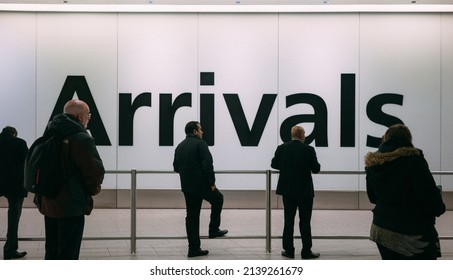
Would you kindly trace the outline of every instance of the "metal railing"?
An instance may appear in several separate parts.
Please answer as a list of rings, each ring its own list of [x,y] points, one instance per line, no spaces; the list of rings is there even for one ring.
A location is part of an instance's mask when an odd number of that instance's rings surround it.
[[[130,238],[131,242],[130,251],[133,255],[136,251],[136,243],[137,239],[181,239],[187,237],[137,237],[136,232],[136,224],[137,184],[137,174],[178,174],[172,171],[161,171],[139,170],[134,169],[130,171],[119,171],[122,173],[131,173],[131,234]],[[271,170],[230,170],[228,171],[215,171],[216,174],[261,174],[266,175],[265,207],[266,215],[266,232],[265,236],[254,236],[228,237],[231,238],[241,239],[252,238],[265,238],[266,242],[266,252],[271,252],[271,177],[272,173],[279,173]],[[106,171],[106,174],[112,174],[117,173],[117,171]]]
[[[173,236],[159,237],[137,237],[137,174],[177,174],[172,171],[162,171],[140,170],[133,169],[131,170],[107,170],[106,174],[131,174],[131,182],[130,221],[130,237],[84,237],[83,240],[130,240],[130,253],[135,255],[137,247],[136,243],[138,239],[182,239],[187,237],[177,237]],[[261,174],[266,176],[265,197],[265,236],[240,236],[236,237],[232,236],[228,236],[229,239],[234,239],[265,238],[265,251],[270,254],[271,250],[271,241],[272,237],[271,230],[271,183],[272,174],[278,174],[278,171],[268,170],[232,170],[228,171],[216,171],[215,174]],[[317,174],[334,175],[365,175],[365,171],[322,171]],[[313,236],[314,239],[368,239],[368,236]],[[432,171],[432,175],[453,175],[453,171]],[[20,240],[31,241],[44,241],[44,238],[20,238]],[[453,236],[443,236],[441,239],[453,240]],[[0,240],[5,240],[2,237]]]
[[[272,237],[271,230],[271,182],[272,174],[278,174],[278,171],[266,170],[232,170],[228,171],[216,171],[215,174],[263,174],[266,176],[265,197],[265,222],[266,226],[265,235],[265,251],[270,254],[271,250],[271,241]],[[131,246],[130,250],[131,254],[135,254],[136,250],[136,239],[164,239],[159,237],[146,237],[138,238],[136,234],[136,203],[137,191],[136,178],[137,174],[177,174],[172,171],[154,171],[136,170],[134,169],[130,171],[121,171],[121,173],[131,173],[131,234],[130,238],[131,242]],[[334,175],[365,175],[365,171],[322,171],[317,174]],[[313,238],[334,239],[368,239],[368,236],[328,236],[318,237],[314,236]],[[453,175],[453,171],[432,171],[432,175]],[[229,236],[230,239],[235,238],[239,239],[250,238],[263,238],[262,236],[232,237]],[[167,239],[184,238],[186,237],[164,237]],[[441,239],[453,239],[453,237],[441,237]],[[106,171],[106,173],[119,173],[116,171]]]

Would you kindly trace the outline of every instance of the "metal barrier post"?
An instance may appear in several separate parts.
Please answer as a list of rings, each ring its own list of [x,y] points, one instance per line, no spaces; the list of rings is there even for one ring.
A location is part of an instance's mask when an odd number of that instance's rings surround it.
[[[135,254],[136,252],[136,238],[137,240],[136,231],[136,201],[137,181],[137,170],[132,168],[131,173],[131,206],[130,204],[131,210],[131,239],[130,250],[131,254]]]
[[[266,198],[266,227],[266,253],[270,253],[271,251],[271,170],[266,170],[266,190],[265,194]]]

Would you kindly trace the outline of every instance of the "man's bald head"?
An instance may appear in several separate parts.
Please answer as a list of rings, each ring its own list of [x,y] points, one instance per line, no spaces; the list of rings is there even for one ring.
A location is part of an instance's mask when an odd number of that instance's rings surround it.
[[[294,140],[299,140],[304,141],[305,139],[305,131],[303,127],[301,126],[293,126],[291,129],[291,138]]]
[[[78,119],[81,124],[86,128],[91,117],[89,106],[83,101],[82,100],[72,99],[67,102],[64,107],[64,113],[70,115],[74,116],[77,120]]]

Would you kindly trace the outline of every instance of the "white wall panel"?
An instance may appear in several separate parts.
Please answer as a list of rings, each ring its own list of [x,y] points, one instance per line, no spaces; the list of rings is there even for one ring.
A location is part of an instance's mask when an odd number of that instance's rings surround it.
[[[356,147],[340,147],[340,130],[341,74],[356,74],[356,84],[358,83],[359,73],[359,38],[358,34],[359,26],[359,16],[346,14],[286,14],[280,16],[279,57],[279,125],[289,116],[304,114],[314,114],[314,108],[307,104],[299,104],[286,108],[286,96],[298,93],[310,93],[321,97],[327,106],[327,127],[328,147],[315,147],[322,170],[359,170],[357,134],[355,136]],[[351,177],[347,176],[333,178],[329,176],[315,176],[315,189],[331,189],[334,185],[336,189],[352,189],[357,188],[357,180],[355,176]],[[306,136],[310,135],[314,128],[313,123],[302,123],[306,130]],[[358,104],[355,104],[355,125],[357,131],[358,125]],[[356,103],[359,93],[356,88]],[[315,141],[309,144],[315,146]]]
[[[14,126],[18,131],[18,136],[27,141],[28,147],[35,138],[36,126],[35,119],[36,111],[36,14],[6,13],[0,12],[0,130],[7,126]]]
[[[384,17],[377,14],[366,14],[361,16],[360,47],[360,67],[361,75],[360,82],[361,114],[364,118],[361,133],[361,154],[365,155],[365,153],[372,149],[366,146],[366,135],[379,137],[384,134],[386,127],[372,122],[366,118],[366,105],[373,96],[384,93],[394,93],[403,95],[403,105],[384,105],[383,111],[399,118],[411,129],[414,145],[423,149],[431,167],[437,171],[440,167],[440,100],[441,52],[440,15],[436,14],[411,15],[407,14],[389,14]],[[429,137],[435,135],[438,137]]]
[[[442,14],[442,69],[442,77],[441,75],[442,82],[441,86],[442,90],[441,103],[441,166],[440,170],[450,171],[453,170],[453,147],[452,149],[453,137],[453,76],[453,14]],[[447,176],[443,176],[441,183],[444,189],[453,190],[453,178],[452,174]],[[429,138],[437,137],[435,135]]]
[[[215,72],[215,86],[199,86],[199,93],[215,93],[215,145],[211,148],[214,158],[214,162],[216,170],[264,170],[269,169],[273,151],[277,143],[276,133],[277,127],[277,100],[274,104],[259,142],[256,146],[242,146],[237,132],[234,126],[231,114],[227,107],[223,94],[237,94],[241,102],[242,109],[246,117],[248,128],[251,129],[256,118],[257,112],[264,94],[278,94],[278,16],[274,14],[202,14],[199,20],[199,72]],[[219,184],[230,188],[264,188],[264,175],[255,176],[251,175],[239,176],[228,175],[219,177]]]
[[[38,14],[37,27],[37,99],[36,103],[37,111],[36,117],[38,134],[43,131],[51,115],[67,76],[85,76],[89,87],[111,142],[113,146],[97,146],[106,169],[117,169],[116,162],[117,108],[117,41],[116,14],[72,14],[44,13]],[[108,176],[104,182],[105,186],[115,186],[114,177]],[[92,118],[98,117],[92,114]]]
[[[198,14],[158,14],[154,15],[120,14],[118,22],[118,55],[119,93],[132,93],[132,99],[144,92],[152,93],[152,106],[137,109],[134,120],[134,127],[133,146],[118,146],[118,169],[173,170],[174,146],[159,146],[159,109],[160,93],[172,94],[172,101],[183,93],[188,92],[192,93],[192,107],[184,107],[177,110],[174,123],[174,145],[178,143],[185,137],[184,126],[190,120],[197,120],[199,110],[198,105],[197,88],[198,76],[197,72],[198,48]],[[179,188],[179,179],[175,175],[152,176],[141,176],[141,185],[146,187]],[[130,182],[126,180],[121,182],[119,186],[129,186]]]

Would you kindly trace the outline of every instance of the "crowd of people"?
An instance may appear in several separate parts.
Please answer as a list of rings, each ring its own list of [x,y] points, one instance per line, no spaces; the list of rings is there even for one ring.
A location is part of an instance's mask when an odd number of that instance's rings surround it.
[[[375,204],[369,239],[376,243],[382,259],[436,259],[441,256],[439,237],[435,227],[435,220],[447,210],[441,196],[441,187],[436,184],[421,150],[413,146],[411,133],[408,127],[402,124],[397,124],[388,128],[377,151],[368,153],[365,157],[366,183],[367,194],[371,203]],[[63,135],[66,144],[62,154],[64,168],[70,175],[56,197],[36,196],[34,200],[44,217],[45,231],[45,260],[78,260],[86,216],[93,210],[93,196],[100,192],[105,170],[93,139],[86,130],[91,116],[89,106],[81,100],[74,99],[67,102],[62,114],[56,115],[48,125],[46,129]],[[284,211],[284,221],[281,257],[295,259],[294,231],[295,217],[298,212],[302,246],[301,259],[314,259],[320,257],[319,253],[312,251],[311,219],[315,192],[312,176],[321,170],[314,147],[305,143],[305,129],[301,126],[293,126],[291,130],[291,140],[278,146],[270,163],[271,167],[280,171],[276,194],[282,196]],[[202,138],[203,132],[201,124],[196,121],[189,121],[185,127],[186,138],[175,148],[173,170],[179,174],[181,187],[185,199],[186,211],[185,225],[187,236],[189,258],[208,255],[209,251],[201,249],[200,232],[200,214],[203,199],[212,204],[208,232],[210,238],[224,237],[229,231],[220,227],[224,196],[217,187],[212,155],[207,144]],[[5,196],[8,202],[8,229],[3,253],[4,259],[21,259],[28,253],[18,251],[18,228],[23,202],[28,193],[24,188],[24,167],[28,150],[26,142],[17,136],[17,129],[7,125],[0,134],[0,196]]]

